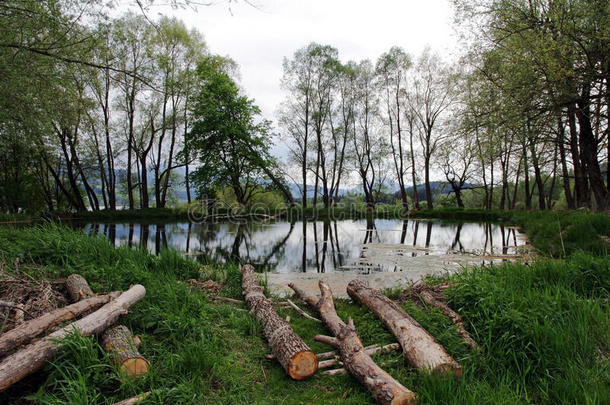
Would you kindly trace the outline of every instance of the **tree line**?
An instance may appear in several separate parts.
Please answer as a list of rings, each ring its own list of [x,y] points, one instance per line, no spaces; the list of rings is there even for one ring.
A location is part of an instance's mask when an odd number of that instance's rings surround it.
[[[285,59],[282,84],[288,96],[279,111],[279,122],[290,153],[287,169],[300,184],[303,208],[308,204],[308,185],[313,184],[312,205],[316,206],[320,199],[325,208],[338,203],[340,186],[355,182],[361,185],[367,205],[373,209],[384,189],[384,183],[397,183],[399,200],[405,209],[420,207],[418,187],[424,187],[426,207],[434,208],[431,177],[441,178],[451,189],[457,205],[463,207],[464,189],[481,196],[476,205],[486,208],[553,209],[562,190],[566,208],[588,207],[606,211],[610,206],[610,176],[607,165],[610,152],[608,119],[610,68],[609,6],[607,1],[529,0],[454,0],[461,36],[469,42],[468,53],[457,62],[449,63],[428,49],[416,58],[395,46],[375,60],[340,62],[338,50],[330,46],[312,43],[299,50],[289,59]]]

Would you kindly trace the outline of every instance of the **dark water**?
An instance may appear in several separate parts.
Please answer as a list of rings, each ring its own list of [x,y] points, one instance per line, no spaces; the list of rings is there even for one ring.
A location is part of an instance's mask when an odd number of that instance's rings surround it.
[[[257,268],[279,273],[300,272],[327,272],[348,271],[361,268],[365,252],[370,252],[366,261],[376,263],[369,255],[375,249],[389,250],[401,256],[402,260],[418,256],[477,255],[515,255],[516,247],[525,244],[523,236],[517,230],[499,225],[470,223],[449,223],[415,220],[389,220],[385,219],[367,220],[363,219],[331,222],[296,222],[230,223],[198,224],[186,222],[155,224],[125,223],[76,225],[91,235],[102,234],[116,245],[140,246],[154,253],[168,247],[181,251],[200,261],[212,260],[222,262],[233,260],[255,264]],[[379,266],[376,270],[397,270],[396,266]]]

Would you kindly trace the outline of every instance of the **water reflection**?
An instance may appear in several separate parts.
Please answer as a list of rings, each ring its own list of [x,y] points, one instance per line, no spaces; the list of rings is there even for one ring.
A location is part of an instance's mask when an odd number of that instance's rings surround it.
[[[449,223],[414,220],[369,219],[358,220],[300,222],[236,223],[196,224],[185,222],[162,224],[117,223],[109,224],[86,224],[76,225],[90,234],[102,234],[115,245],[138,246],[156,254],[166,247],[176,249],[203,262],[210,260],[222,262],[232,261],[249,262],[255,264],[257,268],[279,273],[298,272],[376,271],[401,271],[408,267],[408,259],[423,256],[472,255],[479,256],[516,254],[516,247],[525,244],[523,236],[513,228],[493,224]]]

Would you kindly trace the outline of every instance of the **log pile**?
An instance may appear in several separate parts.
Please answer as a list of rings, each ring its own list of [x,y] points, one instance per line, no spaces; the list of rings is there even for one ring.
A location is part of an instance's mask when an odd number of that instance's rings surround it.
[[[353,321],[349,317],[347,324],[338,316],[335,309],[331,291],[328,285],[321,280],[318,284],[322,295],[319,299],[308,294],[303,290],[292,284],[288,285],[307,303],[318,311],[323,322],[335,337],[316,335],[315,340],[331,345],[339,352],[339,356],[344,368],[366,387],[379,404],[401,404],[416,403],[416,395],[402,385],[375,363],[365,349],[357,334]]]
[[[47,362],[51,360],[62,347],[61,339],[76,331],[84,336],[102,333],[116,322],[120,316],[126,314],[128,309],[144,297],[146,291],[142,285],[134,285],[124,292],[115,292],[105,295],[95,295],[84,278],[79,275],[72,275],[66,279],[66,289],[74,304],[52,310],[34,318],[28,315],[29,319],[18,319],[10,330],[0,335],[0,357],[5,356],[0,363],[0,391],[4,391],[12,385],[27,376],[43,368]],[[136,351],[127,351],[119,342],[111,348],[121,348],[112,352],[117,354],[115,358],[123,362],[132,375],[140,374],[143,368],[148,369],[149,363]],[[127,344],[134,347],[139,345],[139,340],[131,337],[131,333],[128,333]],[[137,362],[130,357],[133,353],[137,353]],[[63,322],[73,321],[62,327]],[[35,340],[42,334],[47,335]],[[115,343],[120,341],[108,339]],[[21,307],[22,312],[28,313]]]
[[[259,283],[254,268],[247,264],[242,267],[242,287],[244,298],[248,307],[263,327],[263,333],[275,357],[290,377],[296,380],[301,380],[309,377],[315,373],[318,367],[318,360],[315,354],[305,343],[286,320],[281,318],[277,313],[271,301],[265,297],[263,288]]]

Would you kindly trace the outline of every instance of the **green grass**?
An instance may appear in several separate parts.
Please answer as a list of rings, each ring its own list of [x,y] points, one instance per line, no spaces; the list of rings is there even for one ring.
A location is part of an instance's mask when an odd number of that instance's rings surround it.
[[[145,403],[182,404],[204,403],[219,404],[250,403],[258,404],[373,403],[370,394],[350,376],[315,376],[304,382],[291,381],[275,361],[266,360],[263,355],[269,352],[257,321],[246,311],[236,311],[236,305],[210,303],[203,293],[189,291],[184,280],[207,276],[227,284],[222,296],[241,298],[240,276],[237,265],[217,266],[212,264],[204,268],[172,251],[164,251],[157,257],[141,251],[114,247],[100,237],[95,238],[51,224],[19,229],[0,227],[0,260],[7,270],[17,256],[22,263],[36,263],[27,270],[31,277],[61,278],[77,271],[89,280],[94,291],[103,292],[126,288],[138,282],[147,288],[147,296],[121,321],[142,338],[141,353],[151,361],[152,371],[138,381],[123,381],[94,337],[72,336],[65,341],[64,351],[42,372],[27,378],[0,395],[0,403],[28,403],[45,404],[110,404],[148,390],[153,393]],[[409,313],[427,328],[463,367],[463,377],[446,379],[422,374],[406,365],[399,351],[374,357],[377,362],[405,386],[417,393],[422,404],[513,404],[518,403],[581,404],[610,404],[610,320],[608,301],[610,297],[610,262],[599,235],[608,235],[608,218],[599,213],[551,213],[546,214],[509,213],[512,222],[526,224],[529,238],[543,255],[565,257],[564,261],[546,257],[530,264],[513,264],[472,269],[450,277],[454,287],[447,291],[450,305],[462,314],[467,329],[481,346],[481,353],[471,353],[460,339],[453,326],[437,309],[423,309],[411,303],[403,304]],[[336,302],[340,317],[352,316],[364,345],[396,341],[367,308],[344,301]],[[304,318],[291,309],[279,309],[280,316],[290,315],[295,329],[317,353],[331,348],[312,340],[316,334],[329,334],[325,327]],[[553,233],[554,226],[563,230],[561,239]]]

